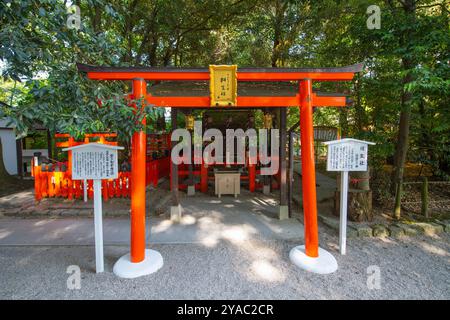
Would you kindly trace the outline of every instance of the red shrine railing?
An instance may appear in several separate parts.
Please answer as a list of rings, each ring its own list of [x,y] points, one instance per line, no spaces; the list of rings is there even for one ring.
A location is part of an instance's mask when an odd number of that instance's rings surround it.
[[[84,195],[85,181],[81,180],[72,180],[71,169],[71,153],[69,150],[68,161],[59,161],[44,163],[36,156],[32,162],[32,176],[34,177],[35,199],[39,201],[44,198],[60,197],[70,199],[82,199]],[[169,150],[170,146],[170,136],[167,134],[148,134],[149,154],[146,163],[146,185],[150,185],[157,186],[159,179],[169,176],[170,159],[166,152],[161,155],[161,151]],[[131,167],[125,163],[120,166],[118,179],[102,180],[102,195],[105,200],[115,197],[130,197],[131,193]],[[95,141],[101,143],[112,145],[117,145],[116,141],[108,141],[118,136],[114,133],[97,133],[95,134],[86,134],[83,141],[77,141],[68,134],[56,134],[55,138],[60,140],[65,138],[65,141],[60,141],[56,142],[56,147],[65,148]],[[93,180],[86,180],[87,196],[89,199],[93,198]]]
[[[215,180],[214,175],[210,175],[211,169],[217,167],[223,167],[228,165],[224,163],[218,164],[219,163],[214,163],[207,165],[204,163],[192,165],[192,176],[197,182],[193,184],[196,190],[200,190],[201,192],[206,193],[208,188],[208,182]],[[229,163],[230,166],[238,166],[246,169],[240,173],[240,180],[248,182],[248,190],[251,192],[255,192],[255,190],[263,188],[263,183],[257,181],[257,176],[261,174],[261,169],[258,168],[259,164],[250,164],[247,155],[245,164]],[[178,173],[179,181],[182,181],[188,177],[190,173],[188,164],[182,163],[178,165]],[[280,178],[281,172],[279,169],[271,175],[274,178],[271,182],[271,186],[272,190],[278,190],[280,186],[281,176]],[[178,187],[179,190],[187,190],[188,184],[184,182],[179,182]],[[171,182],[172,180],[172,166],[170,169]]]

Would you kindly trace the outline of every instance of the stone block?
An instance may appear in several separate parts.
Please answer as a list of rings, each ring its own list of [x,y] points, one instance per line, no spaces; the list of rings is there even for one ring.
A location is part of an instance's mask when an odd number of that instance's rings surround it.
[[[389,235],[389,231],[387,227],[381,224],[377,224],[377,225],[372,226],[373,232],[373,236],[376,237],[388,237]]]
[[[195,186],[193,185],[188,185],[187,188],[187,195],[190,196],[194,196],[195,194]]]
[[[279,220],[282,220],[289,219],[289,215],[288,206],[284,205],[280,205],[279,208],[279,212],[278,216]]]
[[[359,237],[372,237],[373,235],[373,231],[371,227],[369,226],[357,226],[356,228]]]
[[[174,222],[180,222],[181,220],[181,214],[182,216],[181,210],[181,206],[180,204],[176,206],[171,206],[170,211],[170,220]]]
[[[411,224],[412,227],[417,229],[418,231],[419,229],[419,233],[422,233],[426,235],[434,235],[440,233],[444,231],[444,227],[443,226],[436,223],[414,222],[416,223]]]
[[[396,225],[391,225],[388,227],[390,232],[391,237],[396,238],[401,238],[399,237],[405,236],[405,230],[400,227]]]
[[[395,225],[399,227],[405,232],[403,233],[407,236],[414,236],[418,234],[419,234],[419,230],[415,228],[408,224],[398,223]]]
[[[334,230],[339,231],[339,220],[338,220],[334,218],[323,216],[318,216],[321,218],[319,218],[322,222],[324,224],[328,227]]]

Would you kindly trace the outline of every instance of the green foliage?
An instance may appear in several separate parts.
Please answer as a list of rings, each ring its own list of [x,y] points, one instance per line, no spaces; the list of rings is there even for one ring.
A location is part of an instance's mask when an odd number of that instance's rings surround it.
[[[22,92],[11,92],[12,96],[19,95],[15,102],[3,104],[0,110],[0,117],[8,117],[16,128],[19,137],[25,136],[36,122],[42,124],[53,132],[66,132],[76,137],[92,132],[118,132],[120,141],[127,141],[134,131],[143,129],[140,123],[144,116],[144,112],[135,112],[133,105],[141,106],[141,101],[126,100],[123,94],[127,86],[119,82],[101,82],[89,81],[77,71],[75,63],[80,61],[90,63],[113,65],[118,63],[123,53],[123,47],[117,45],[114,35],[108,32],[95,33],[89,20],[84,18],[81,30],[68,29],[66,25],[67,9],[62,1],[50,0],[46,1],[15,1],[8,6],[3,2],[1,6],[2,28],[0,35],[0,43],[9,44],[0,46],[1,59],[7,63],[2,70],[3,78],[21,82]],[[95,1],[96,5],[103,7],[106,19],[112,18],[117,14],[105,2]],[[147,106],[144,111],[152,117],[162,112]]]
[[[403,94],[410,93],[411,118],[408,160],[431,164],[436,174],[446,177],[450,171],[449,62],[448,0],[388,1],[356,0],[345,1],[327,0],[175,0],[171,1],[161,0],[85,0],[77,1],[81,11],[81,30],[69,29],[66,25],[67,9],[63,0],[17,0],[0,4],[0,53],[2,77],[0,117],[8,116],[17,127],[18,134],[25,135],[36,121],[55,131],[60,131],[79,136],[87,132],[116,131],[125,144],[133,132],[140,129],[141,112],[136,113],[122,94],[130,91],[130,83],[93,81],[78,73],[75,66],[76,62],[98,65],[125,66],[204,66],[210,64],[232,63],[241,66],[283,66],[288,67],[341,66],[364,61],[366,69],[354,82],[338,83],[314,83],[314,89],[348,93],[354,102],[353,106],[345,109],[331,108],[316,109],[315,124],[339,126],[344,136],[366,139],[378,143],[371,150],[371,164],[377,168],[392,161],[396,144]],[[366,25],[368,6],[374,4],[381,8],[381,30],[369,30]],[[146,107],[148,121],[151,125],[165,110]],[[291,108],[288,113],[288,127],[298,122],[298,110]],[[404,8],[412,2],[414,6],[412,15]],[[404,82],[405,77],[410,75],[410,81]]]

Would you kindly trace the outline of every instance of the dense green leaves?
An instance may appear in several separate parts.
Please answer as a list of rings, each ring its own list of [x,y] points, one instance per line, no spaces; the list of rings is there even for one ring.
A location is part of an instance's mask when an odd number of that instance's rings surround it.
[[[325,0],[151,0],[88,0],[76,1],[80,8],[81,26],[79,30],[67,28],[68,13],[65,0],[18,0],[0,3],[0,56],[4,81],[1,87],[1,113],[10,117],[17,127],[18,134],[25,134],[34,122],[40,122],[54,131],[70,132],[75,135],[97,131],[117,131],[125,143],[144,114],[136,114],[121,94],[131,91],[129,82],[97,82],[88,80],[76,71],[75,62],[99,65],[144,66],[204,66],[210,64],[233,63],[239,66],[341,66],[363,61],[367,69],[352,83],[316,83],[315,90],[348,92],[354,101],[353,107],[348,109],[321,108],[314,113],[317,125],[340,126],[344,135],[362,138],[377,142],[370,161],[377,166],[391,162],[398,139],[400,111],[411,109],[409,160],[431,163],[439,174],[448,174],[450,165],[449,64],[448,0],[394,1],[351,0],[347,1]],[[376,4],[381,8],[381,29],[367,29],[367,6]],[[149,125],[154,124],[164,110],[147,108]],[[293,125],[298,119],[298,112],[290,109],[288,123]],[[415,5],[410,12],[404,8],[410,3]]]

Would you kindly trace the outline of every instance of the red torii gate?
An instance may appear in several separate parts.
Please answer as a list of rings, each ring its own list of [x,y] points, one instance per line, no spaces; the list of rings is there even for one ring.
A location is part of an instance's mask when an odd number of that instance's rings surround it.
[[[301,158],[302,164],[302,181],[306,256],[312,258],[319,258],[317,212],[314,155],[313,126],[313,107],[338,106],[347,106],[347,100],[346,96],[330,95],[319,95],[313,92],[312,87],[313,81],[349,81],[353,79],[354,74],[362,70],[363,64],[356,64],[351,66],[332,68],[239,68],[236,75],[238,82],[245,81],[255,82],[260,81],[295,81],[299,83],[298,93],[294,96],[237,96],[237,103],[232,106],[225,106],[221,108],[300,107]],[[152,96],[146,92],[146,81],[210,81],[210,72],[208,68],[128,67],[108,67],[77,64],[78,70],[87,74],[88,79],[99,80],[125,80],[132,81],[133,87],[131,97],[137,99],[144,97],[148,103],[160,107],[190,108],[195,107],[207,108],[211,106],[211,96]],[[131,177],[132,181],[131,200],[131,246],[130,259],[132,263],[139,263],[145,260],[145,172],[146,138],[144,131],[134,133],[132,140],[132,168]]]

